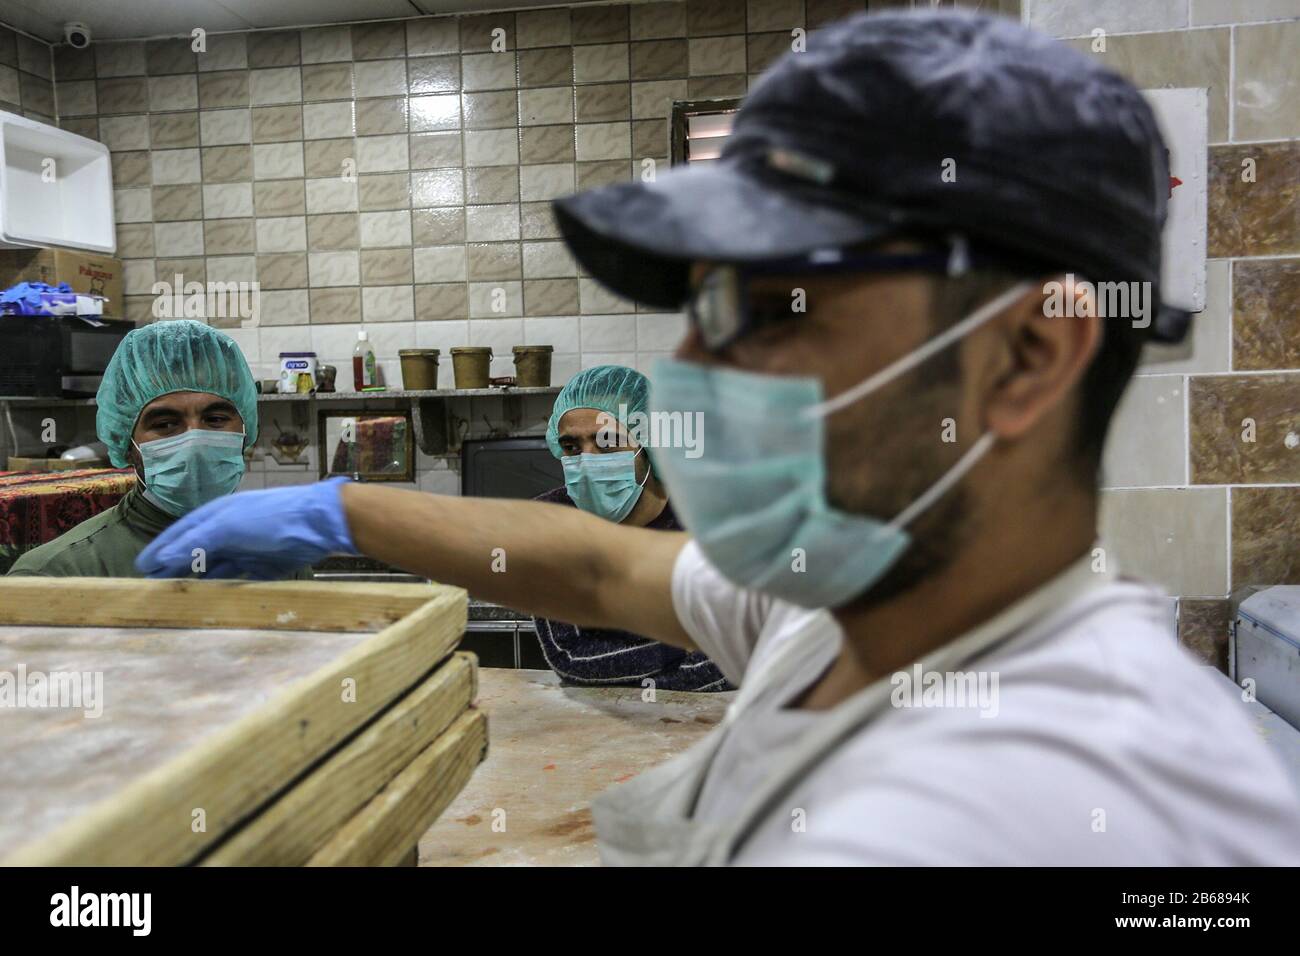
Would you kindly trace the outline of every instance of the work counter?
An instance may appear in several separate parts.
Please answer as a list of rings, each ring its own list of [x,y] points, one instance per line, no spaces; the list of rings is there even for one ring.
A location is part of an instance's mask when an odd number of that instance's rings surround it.
[[[597,865],[599,861],[590,808],[591,799],[602,791],[663,762],[694,744],[719,723],[735,692],[709,694],[657,691],[654,701],[645,700],[640,687],[564,687],[551,671],[484,668],[481,672],[477,707],[488,715],[491,742],[487,756],[465,788],[418,843],[421,866],[501,865]]]

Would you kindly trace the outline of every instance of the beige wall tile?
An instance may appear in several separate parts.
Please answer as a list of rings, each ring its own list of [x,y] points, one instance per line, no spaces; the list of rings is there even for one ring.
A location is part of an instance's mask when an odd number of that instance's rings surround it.
[[[1187,482],[1186,401],[1186,379],[1180,375],[1140,375],[1132,380],[1112,420],[1103,460],[1103,487],[1137,487],[1183,485]]]
[[[1235,32],[1234,64],[1236,73],[1234,84],[1233,139],[1238,141],[1292,138],[1300,135],[1300,55],[1300,19],[1287,22],[1238,27]]]
[[[1094,29],[1103,29],[1109,34],[1159,31],[1188,27],[1188,0],[1142,0],[1136,3],[1131,0],[1090,0],[1086,3],[1080,3],[1075,0],[1029,0],[1030,25],[1053,36],[1070,37],[1090,34]]]
[[[1227,488],[1149,489],[1104,491],[1101,496],[1101,538],[1121,572],[1157,583],[1176,595],[1187,597],[1222,597],[1228,595],[1228,553]]]

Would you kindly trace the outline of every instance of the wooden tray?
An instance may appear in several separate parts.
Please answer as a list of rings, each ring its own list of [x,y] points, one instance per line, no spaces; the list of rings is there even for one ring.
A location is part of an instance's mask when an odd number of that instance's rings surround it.
[[[466,599],[460,588],[408,585],[13,578],[0,580],[0,679],[6,673],[100,672],[103,676],[103,716],[86,718],[80,710],[0,706],[0,861],[6,864],[149,865],[230,861],[238,831],[276,808],[300,781],[329,780],[329,753],[379,774],[399,771],[415,747],[437,744],[437,733],[404,742],[361,730],[400,697],[407,708],[378,718],[395,726],[416,711],[427,721],[453,723],[458,702],[473,696],[473,679],[439,672],[449,701],[407,694],[435,677],[435,667],[450,655],[464,630]],[[298,857],[370,798],[357,790],[334,803],[330,826],[271,827]]]

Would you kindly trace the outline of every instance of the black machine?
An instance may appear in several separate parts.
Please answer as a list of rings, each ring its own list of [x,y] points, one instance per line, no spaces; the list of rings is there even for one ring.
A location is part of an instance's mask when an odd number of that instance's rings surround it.
[[[107,365],[122,338],[136,326],[134,322],[94,319],[72,316],[38,316],[0,315],[0,398],[26,396],[58,398],[92,396],[96,393]]]
[[[503,439],[465,440],[462,446],[462,495],[467,496],[528,499],[565,484],[562,465],[551,453],[544,438],[510,438]]]

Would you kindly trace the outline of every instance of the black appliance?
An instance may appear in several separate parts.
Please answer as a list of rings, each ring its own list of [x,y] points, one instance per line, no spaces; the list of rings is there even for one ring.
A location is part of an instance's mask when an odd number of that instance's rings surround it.
[[[563,467],[551,453],[544,438],[471,439],[463,441],[461,456],[461,493],[465,496],[529,499],[565,484]]]
[[[68,316],[36,316],[0,315],[0,397],[79,397],[95,395],[107,365],[122,338],[135,327],[135,323]]]

